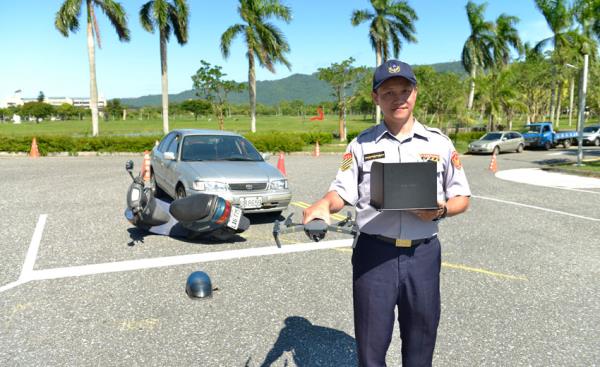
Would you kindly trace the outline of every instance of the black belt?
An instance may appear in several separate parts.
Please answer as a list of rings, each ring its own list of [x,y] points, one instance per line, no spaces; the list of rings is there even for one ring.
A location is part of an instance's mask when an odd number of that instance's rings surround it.
[[[417,246],[424,243],[427,243],[437,237],[437,235],[432,236],[427,238],[407,240],[392,238],[384,236],[378,235],[373,235],[365,233],[364,234],[386,243],[391,244],[397,247],[405,247],[405,248]]]

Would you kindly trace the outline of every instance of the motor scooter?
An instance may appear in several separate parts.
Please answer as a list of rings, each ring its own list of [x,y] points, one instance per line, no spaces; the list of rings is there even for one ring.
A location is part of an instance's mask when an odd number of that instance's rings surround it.
[[[144,181],[141,173],[134,177],[133,173],[134,163],[130,159],[125,167],[133,181],[130,185],[127,192],[127,207],[124,214],[126,219],[137,228],[149,233],[193,240],[228,241],[238,234],[243,232],[249,228],[250,222],[248,218],[244,216],[241,209],[231,204],[231,202],[216,195],[200,193],[169,202],[155,197],[152,187]],[[129,244],[134,245],[144,240],[135,239]]]

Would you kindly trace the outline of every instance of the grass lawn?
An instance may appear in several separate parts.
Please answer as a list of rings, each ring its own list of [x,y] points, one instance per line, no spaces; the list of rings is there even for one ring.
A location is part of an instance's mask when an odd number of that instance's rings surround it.
[[[0,136],[44,136],[55,135],[78,137],[91,136],[92,128],[90,119],[83,120],[28,122],[24,122],[20,124],[6,123],[0,123]],[[325,132],[338,134],[339,124],[337,115],[326,115],[324,121],[311,121],[295,116],[257,116],[257,133],[267,133],[272,131],[285,132]],[[99,128],[100,136],[154,136],[158,138],[162,135],[162,119],[140,120],[136,119],[99,121]],[[217,119],[204,117],[197,120],[191,118],[177,117],[170,119],[170,129],[192,128],[199,129],[218,129]],[[233,116],[225,119],[224,125],[225,129],[245,135],[250,134],[250,119],[246,116]],[[346,129],[349,132],[359,132],[374,125],[370,120],[364,120],[362,116],[352,116],[348,117]],[[321,152],[344,152],[346,145],[334,139],[330,144],[323,144],[319,147]],[[458,152],[463,153],[467,151],[468,142],[459,141],[454,143]],[[307,152],[314,152],[314,146],[306,146],[303,150]]]
[[[600,178],[600,159],[595,159],[597,160],[584,161],[582,166],[577,166],[573,163],[570,162],[566,163],[555,164],[547,168],[548,170],[581,175],[586,176],[596,177]]]
[[[0,123],[0,135],[18,136],[45,135],[91,136],[92,128],[90,119],[82,120],[60,121],[24,122],[20,124]],[[324,121],[311,121],[293,116],[257,116],[256,129],[258,133],[271,131],[290,132],[296,131],[301,132],[338,132],[337,116],[325,116]],[[139,120],[130,119],[126,120],[102,120],[98,123],[100,136],[129,135],[162,135],[162,119]],[[202,129],[218,129],[218,121],[213,118],[200,118],[196,121],[192,118],[171,118],[169,129],[189,128]],[[242,134],[250,134],[250,118],[245,116],[233,116],[225,119],[224,124],[225,129]],[[347,131],[360,131],[373,125],[370,121],[363,120],[361,116],[349,116],[347,123]]]

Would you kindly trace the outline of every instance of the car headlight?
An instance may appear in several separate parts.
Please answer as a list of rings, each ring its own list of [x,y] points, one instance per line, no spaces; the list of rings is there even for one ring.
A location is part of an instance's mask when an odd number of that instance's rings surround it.
[[[275,180],[270,182],[270,189],[273,190],[283,190],[288,188],[288,183],[287,179],[281,179],[279,180]]]
[[[225,191],[229,190],[229,187],[227,183],[218,182],[214,181],[207,181],[195,180],[193,183],[192,188],[197,191]]]

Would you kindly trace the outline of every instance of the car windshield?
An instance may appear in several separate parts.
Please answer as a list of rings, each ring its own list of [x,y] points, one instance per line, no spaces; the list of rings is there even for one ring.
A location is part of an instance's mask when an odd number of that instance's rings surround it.
[[[592,126],[588,126],[583,129],[583,132],[592,133],[596,132],[600,127]]]
[[[263,158],[250,142],[242,137],[237,136],[219,135],[192,135],[184,137],[181,156],[182,161],[263,161]]]
[[[526,133],[539,133],[541,128],[541,126],[539,125],[527,125],[529,126],[525,126],[525,129],[521,132]]]
[[[489,141],[496,140],[500,140],[502,135],[501,133],[488,133],[482,137],[481,140]]]

